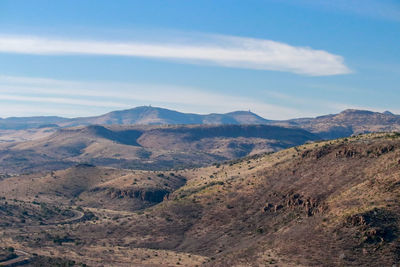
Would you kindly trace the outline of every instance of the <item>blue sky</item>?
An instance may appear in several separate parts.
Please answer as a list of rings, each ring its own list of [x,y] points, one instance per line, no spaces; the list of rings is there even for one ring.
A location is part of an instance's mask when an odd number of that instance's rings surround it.
[[[43,1],[1,0],[0,8],[0,117],[43,115],[79,116],[98,115],[112,110],[125,109],[141,105],[159,106],[186,112],[206,113],[239,110],[250,110],[269,119],[280,119],[336,113],[348,108],[353,108],[400,113],[400,2],[396,0],[300,0],[296,1],[284,0],[220,0],[186,1],[182,0],[110,1],[93,0]]]

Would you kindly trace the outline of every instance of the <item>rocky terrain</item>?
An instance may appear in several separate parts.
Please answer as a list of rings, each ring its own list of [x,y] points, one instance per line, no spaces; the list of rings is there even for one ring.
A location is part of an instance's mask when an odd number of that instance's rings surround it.
[[[319,139],[316,135],[301,129],[296,129],[265,125],[214,125],[148,126],[108,126],[92,125],[60,129],[43,138],[22,142],[9,142],[0,144],[0,173],[11,174],[29,173],[64,169],[80,163],[87,163],[95,165],[134,169],[161,170],[204,166],[216,162],[220,162],[258,153],[276,151]]]
[[[207,167],[184,169],[174,172],[140,172],[88,166],[77,166],[71,169],[45,174],[28,175],[2,178],[0,195],[5,197],[4,201],[32,205],[34,200],[54,205],[71,205],[71,209],[79,209],[93,216],[66,224],[51,224],[34,227],[24,226],[21,222],[0,228],[0,244],[27,252],[34,257],[63,258],[92,266],[110,265],[115,266],[201,266],[391,266],[399,262],[400,232],[399,208],[400,200],[400,135],[395,133],[380,133],[306,144],[276,152],[255,155]],[[138,209],[131,209],[128,204],[137,202],[135,179],[138,184],[137,188],[153,188],[173,180],[162,202],[155,201]],[[95,204],[90,196],[104,191],[95,191],[99,187],[107,189]],[[83,191],[75,191],[73,185],[86,180]],[[46,186],[51,178],[53,183]]]
[[[350,136],[354,134],[380,132],[400,131],[400,116],[387,111],[383,113],[361,110],[349,109],[337,114],[333,114],[311,118],[304,118],[296,119],[280,122],[275,122],[272,124],[295,127],[298,127],[317,134],[322,138],[327,139],[331,139]]]
[[[77,205],[89,207],[98,207],[116,210],[123,210],[132,211],[145,208],[161,202],[171,193],[186,183],[186,178],[172,172],[161,172],[119,169],[103,167],[96,167],[92,165],[84,164],[80,164],[73,167],[63,170],[51,172],[43,175],[41,173],[11,177],[0,180],[0,196],[6,195],[12,199],[21,199],[21,195],[24,201],[40,203],[50,203],[56,205],[72,206]]]

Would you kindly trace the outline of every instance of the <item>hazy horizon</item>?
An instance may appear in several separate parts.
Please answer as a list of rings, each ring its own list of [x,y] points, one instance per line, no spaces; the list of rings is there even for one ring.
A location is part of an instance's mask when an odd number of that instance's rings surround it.
[[[225,114],[235,112],[250,112],[263,118],[263,119],[270,120],[270,118],[262,116],[261,115],[256,113],[251,110],[233,110],[225,112],[214,112],[202,113],[190,112],[186,112],[179,110],[166,107],[149,105],[142,105],[140,106],[136,106],[124,109],[111,110],[107,112],[103,113],[94,114],[90,116],[66,116],[50,114],[46,115],[40,115],[39,117],[60,117],[70,119],[78,118],[83,117],[94,117],[104,115],[108,113],[113,112],[125,111],[139,108],[146,107],[157,109],[163,109],[177,112],[187,114],[201,115],[220,114]],[[353,109],[346,109],[340,111],[336,113],[319,114],[315,116],[303,117],[296,117],[288,118],[289,120],[291,119],[306,118],[312,118],[327,115],[340,113],[346,110],[351,110]],[[394,115],[399,115],[389,110],[380,111],[368,110],[359,109],[355,109],[353,110],[365,111],[377,112],[381,113],[388,112],[392,113]],[[0,119],[6,119],[15,117],[18,118],[23,118],[36,117],[38,116],[32,115],[34,116],[16,116],[4,117],[0,117]]]

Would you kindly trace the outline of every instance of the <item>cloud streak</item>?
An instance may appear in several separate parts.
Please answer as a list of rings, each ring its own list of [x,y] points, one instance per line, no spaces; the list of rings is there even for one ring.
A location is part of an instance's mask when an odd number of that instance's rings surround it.
[[[185,42],[129,42],[115,42],[84,40],[67,40],[30,36],[0,36],[0,53],[8,53],[42,55],[91,55],[137,57],[178,61],[192,64],[213,65],[228,67],[249,69],[281,71],[313,76],[325,76],[351,73],[349,68],[345,65],[343,57],[321,50],[317,50],[307,47],[298,47],[275,41],[249,38],[226,36],[207,36],[206,40]]]
[[[363,109],[382,112],[388,109],[398,114],[400,110],[381,106],[363,106],[320,99],[294,96],[277,91],[267,91],[257,99],[241,96],[227,95],[196,88],[171,85],[143,84],[112,82],[107,81],[103,82],[79,81],[29,77],[7,76],[0,75],[0,103],[2,107],[0,117],[15,116],[46,115],[56,115],[70,117],[99,115],[113,110],[131,108],[137,106],[150,104],[177,110],[182,112],[197,113],[210,113],[215,112],[224,113],[236,110],[248,110],[248,109],[268,119],[288,119],[302,117],[311,117],[322,115],[320,111],[325,109],[324,113],[336,113],[348,108]],[[280,104],[272,104],[274,99],[278,99]]]
[[[12,94],[0,94],[0,101],[6,101],[29,102],[44,103],[63,104],[70,105],[87,106],[102,107],[123,108],[121,107],[129,108],[130,106],[125,104],[113,102],[101,101],[96,101],[76,99],[72,98],[60,97],[34,96],[24,96]]]
[[[264,117],[277,119],[290,118],[302,113],[298,110],[268,103],[253,98],[228,95],[187,87],[183,87],[170,85],[118,83],[114,82],[92,82],[70,81],[40,78],[0,76],[0,101],[6,104],[10,101],[26,103],[26,109],[35,110],[38,103],[59,107],[59,113],[50,115],[67,114],[71,111],[71,117],[76,115],[75,108],[71,109],[71,105],[81,108],[85,106],[92,109],[84,112],[79,116],[97,115],[112,110],[130,108],[140,105],[151,105],[163,106],[185,112],[203,113],[218,112],[224,113],[236,110],[251,110]],[[10,116],[5,107],[0,116]],[[102,107],[101,111],[95,107]]]

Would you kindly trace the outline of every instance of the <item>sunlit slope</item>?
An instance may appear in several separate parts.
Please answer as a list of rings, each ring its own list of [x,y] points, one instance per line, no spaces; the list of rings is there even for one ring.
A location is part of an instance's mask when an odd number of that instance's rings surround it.
[[[213,259],[209,265],[265,264],[276,261],[282,264],[309,265],[322,265],[369,266],[390,265],[398,261],[399,206],[400,160],[400,140],[397,134],[378,134],[306,145],[263,156],[246,159],[230,164],[180,172],[179,174],[188,178],[188,183],[169,196],[169,200],[148,210],[144,215],[136,217],[130,226],[126,226],[123,231],[130,233],[129,240],[135,240],[132,244],[139,247],[165,248],[205,255]],[[142,241],[139,237],[150,232],[158,238]],[[114,238],[121,233],[115,228]],[[152,229],[144,226],[149,223]],[[141,231],[136,227],[139,223]]]
[[[0,144],[0,173],[24,173],[57,170],[66,168],[81,163],[88,163],[100,166],[110,166],[120,168],[160,170],[165,169],[201,166],[262,152],[275,151],[318,139],[316,135],[300,129],[290,129],[282,127],[262,125],[219,125],[209,126],[205,125],[185,126],[106,126],[93,125],[89,126],[61,129],[49,136],[38,140],[14,143]]]

